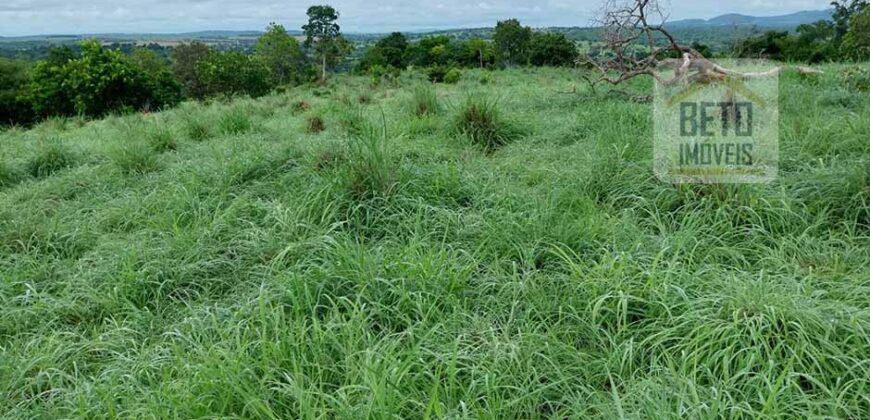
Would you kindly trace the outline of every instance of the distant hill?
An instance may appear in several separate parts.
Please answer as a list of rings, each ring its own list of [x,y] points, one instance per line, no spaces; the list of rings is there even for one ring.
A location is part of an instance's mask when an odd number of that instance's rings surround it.
[[[808,24],[816,22],[820,20],[832,20],[833,9],[828,10],[808,11],[803,11],[785,15],[760,17],[737,14],[727,14],[715,17],[707,20],[703,19],[692,19],[669,22],[666,25],[673,28],[695,28],[712,27],[735,26],[753,26],[769,28],[787,28],[791,29],[803,24]]]

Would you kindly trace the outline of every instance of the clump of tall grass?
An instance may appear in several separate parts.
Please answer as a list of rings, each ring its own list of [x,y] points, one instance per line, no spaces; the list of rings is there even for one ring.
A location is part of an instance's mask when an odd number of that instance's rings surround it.
[[[486,97],[469,95],[459,107],[453,125],[454,133],[465,137],[475,144],[490,152],[494,151],[519,137],[520,133],[518,129],[501,115],[497,100],[492,100]]]
[[[57,139],[48,139],[41,142],[41,146],[37,153],[27,163],[27,172],[34,177],[39,178],[51,175],[61,170],[74,166],[76,161],[76,157],[74,153]]]
[[[362,109],[355,106],[349,106],[340,111],[339,116],[339,125],[346,131],[348,135],[355,136],[359,135],[370,128]]]
[[[307,133],[314,134],[320,133],[326,129],[325,121],[322,116],[318,114],[306,116],[305,125],[305,130]]]
[[[206,122],[199,118],[188,116],[183,121],[183,125],[184,131],[188,138],[193,141],[202,141],[212,137],[212,130]]]
[[[158,169],[159,165],[153,144],[137,140],[133,140],[118,145],[108,150],[108,156],[119,170],[125,174],[142,174],[154,171]]]
[[[218,124],[221,133],[228,135],[237,135],[249,131],[253,128],[253,124],[246,110],[241,107],[237,106],[226,111],[221,117]]]
[[[177,149],[178,145],[169,126],[161,125],[162,126],[153,127],[148,133],[148,141],[154,151],[158,153]]]
[[[397,171],[393,154],[389,147],[389,140],[385,120],[381,128],[364,119],[359,130],[349,136],[347,146],[347,156],[342,176],[352,196],[357,199],[363,199],[388,196],[394,191],[397,184]]]
[[[418,86],[413,90],[409,105],[409,107],[413,114],[419,117],[435,115],[441,112],[441,109],[436,92],[431,85],[423,84]]]
[[[8,163],[4,160],[0,158],[0,188],[8,186],[13,184],[17,182],[20,177],[17,171]]]

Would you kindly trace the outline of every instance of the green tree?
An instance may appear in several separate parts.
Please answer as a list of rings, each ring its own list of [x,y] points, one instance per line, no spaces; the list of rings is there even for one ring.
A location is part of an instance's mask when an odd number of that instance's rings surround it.
[[[865,9],[870,3],[866,0],[836,0],[831,2],[831,6],[834,7],[833,18],[835,29],[835,36],[838,42],[850,31],[850,23],[852,16],[856,15]]]
[[[528,49],[532,34],[530,27],[523,27],[517,19],[510,19],[503,21],[499,21],[496,26],[493,39],[496,47],[496,51],[501,60],[509,66],[519,63],[525,63],[528,56]]]
[[[178,104],[183,98],[182,85],[175,78],[171,70],[167,61],[151,49],[139,47],[133,50],[128,59],[133,65],[144,72],[147,76],[147,81],[148,89],[151,94],[148,102],[147,107],[157,109]]]
[[[206,45],[200,42],[194,42],[190,43],[183,43],[175,47],[171,53],[172,71],[176,78],[182,85],[184,94],[189,97],[200,99],[204,98],[206,95],[205,87],[201,81],[198,74],[199,63],[207,58],[211,49]]]
[[[196,74],[203,87],[206,96],[247,94],[253,97],[265,95],[271,89],[269,71],[263,63],[252,57],[239,52],[229,52],[211,51],[207,57],[198,63]]]
[[[573,64],[577,54],[577,49],[574,43],[566,38],[564,34],[556,33],[534,33],[529,44],[529,61],[532,65],[539,66],[569,66]]]
[[[267,28],[265,33],[258,39],[256,47],[256,56],[269,70],[273,85],[292,84],[303,82],[306,72],[306,62],[304,54],[297,40],[290,35],[284,27],[272,22]]]
[[[870,7],[866,7],[862,11],[851,18],[849,26],[849,30],[843,39],[842,48],[844,55],[855,60],[865,60],[870,59]]]
[[[33,115],[30,103],[27,99],[28,65],[22,61],[0,58],[0,126],[7,124],[26,124],[32,121]]]
[[[340,34],[340,27],[336,22],[340,15],[333,7],[326,5],[310,6],[307,12],[309,20],[302,28],[306,36],[305,47],[313,48],[321,64],[321,81],[326,79],[328,65],[339,62],[350,50],[350,43]]]
[[[80,115],[99,116],[115,110],[127,108],[139,109],[148,104],[151,100],[146,74],[126,60],[121,52],[104,48],[95,40],[82,42],[82,57],[68,62],[65,66],[63,87],[71,93],[75,112]]]

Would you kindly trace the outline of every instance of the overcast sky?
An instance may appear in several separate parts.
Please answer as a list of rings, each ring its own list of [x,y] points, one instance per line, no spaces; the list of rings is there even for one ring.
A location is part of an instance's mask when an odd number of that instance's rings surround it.
[[[297,29],[306,21],[305,10],[312,3],[299,1],[247,0],[0,0],[0,36],[11,36],[41,34],[66,34],[118,32],[180,32],[221,29],[236,30],[260,30],[273,20],[290,29]],[[525,24],[533,26],[586,26],[603,0],[553,0],[531,1],[509,0],[371,0],[330,0],[330,4],[340,11],[342,29],[347,32],[382,32],[396,30],[410,31],[446,28],[492,26],[496,20],[517,16]],[[830,0],[752,0],[738,1],[683,0],[671,2],[671,20],[689,18],[707,18],[726,13],[738,13],[754,15],[775,15],[804,10],[828,9]]]

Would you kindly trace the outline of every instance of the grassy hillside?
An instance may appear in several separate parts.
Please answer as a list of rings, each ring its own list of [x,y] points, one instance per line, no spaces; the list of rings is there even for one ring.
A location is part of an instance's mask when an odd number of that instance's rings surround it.
[[[495,72],[485,85],[472,71],[456,86],[437,85],[435,101],[421,85],[423,76],[403,75],[399,86],[372,87],[368,78],[337,77],[330,86],[297,89],[256,100],[186,105],[165,113],[111,117],[100,121],[52,120],[31,129],[0,132],[0,413],[9,418],[54,417],[180,418],[237,416],[271,418],[448,417],[452,418],[677,417],[870,417],[870,96],[843,88],[832,65],[818,81],[787,74],[781,81],[781,171],[779,181],[765,186],[667,185],[652,176],[651,106],[615,96],[586,94],[574,71],[548,69]]]

